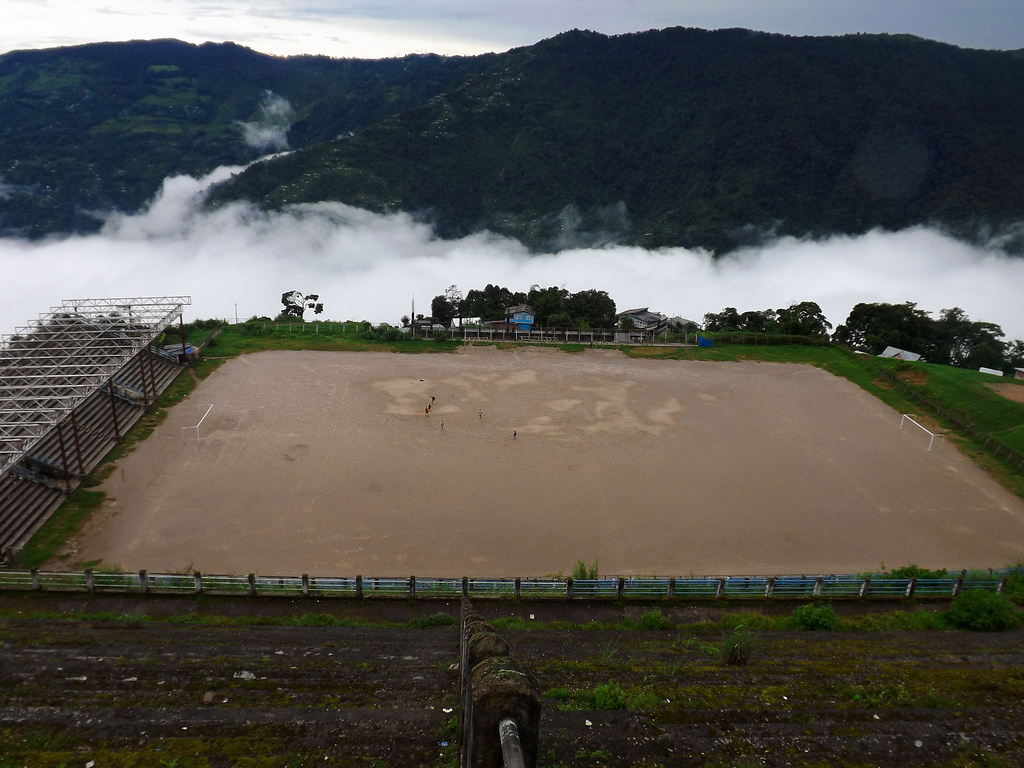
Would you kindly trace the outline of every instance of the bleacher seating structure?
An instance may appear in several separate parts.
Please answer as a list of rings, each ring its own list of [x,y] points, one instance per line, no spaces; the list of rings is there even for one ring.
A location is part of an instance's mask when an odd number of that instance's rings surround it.
[[[182,364],[151,345],[171,324],[181,321],[183,306],[190,304],[190,296],[66,300],[34,322],[0,338],[0,559],[20,548],[181,372]]]

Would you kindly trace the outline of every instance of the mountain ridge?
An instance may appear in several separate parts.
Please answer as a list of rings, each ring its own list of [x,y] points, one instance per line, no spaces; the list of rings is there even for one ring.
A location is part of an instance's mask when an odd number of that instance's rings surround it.
[[[506,53],[466,57],[415,56],[377,60],[267,57],[232,44],[114,44],[86,51],[134,61],[135,78],[107,78],[139,96],[97,125],[123,128],[110,140],[136,154],[96,182],[73,161],[84,145],[103,147],[96,124],[63,134],[65,154],[28,140],[28,154],[39,171],[34,179],[16,163],[18,131],[0,129],[0,229],[28,236],[95,228],[97,219],[83,221],[82,208],[133,210],[150,198],[165,174],[201,172],[219,164],[245,164],[259,155],[238,141],[238,123],[258,119],[260,102],[268,91],[287,100],[295,113],[287,134],[291,153],[258,162],[211,191],[210,206],[244,199],[271,208],[332,199],[382,212],[402,209],[432,223],[443,238],[487,230],[519,239],[536,251],[620,243],[655,248],[684,245],[722,253],[778,235],[812,238],[929,225],[978,243],[998,235],[1004,249],[1021,252],[1024,200],[1024,59],[1020,53],[966,49],[909,36],[794,37],[736,29],[712,31],[674,28],[612,36],[577,29]],[[38,80],[62,83],[57,64],[88,85],[79,49],[50,49],[32,63]],[[55,175],[55,163],[76,182],[47,209],[62,213],[48,222],[28,207],[41,197],[15,194]],[[23,78],[32,74],[21,53],[0,55],[0,108],[38,106],[8,73],[21,61]],[[205,120],[153,111],[184,103],[207,110]],[[147,134],[141,116],[164,128]]]

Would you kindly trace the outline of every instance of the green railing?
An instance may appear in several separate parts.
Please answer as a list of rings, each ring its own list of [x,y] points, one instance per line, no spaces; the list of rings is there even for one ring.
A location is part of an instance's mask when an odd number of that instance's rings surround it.
[[[0,590],[11,591],[112,593],[123,594],[193,594],[271,596],[309,596],[366,599],[456,599],[464,596],[479,599],[622,600],[736,600],[751,599],[802,600],[825,599],[948,599],[968,590],[1004,591],[1008,577],[1021,571],[1013,569],[945,578],[893,578],[884,574],[871,576],[831,575],[692,577],[666,578],[606,577],[596,579],[548,578],[540,579],[512,578],[336,577],[233,575],[213,575],[196,572],[175,574],[85,571],[75,572],[0,569]]]

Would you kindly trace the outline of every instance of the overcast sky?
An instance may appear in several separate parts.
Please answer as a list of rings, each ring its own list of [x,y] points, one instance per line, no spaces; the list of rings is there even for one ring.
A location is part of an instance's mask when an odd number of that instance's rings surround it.
[[[263,52],[280,55],[321,54],[337,57],[376,58],[423,52],[446,54],[475,54],[531,44],[575,27],[613,34],[676,26],[716,28],[739,27],[796,35],[837,35],[861,32],[909,33],[966,47],[1002,49],[1024,48],[1024,2],[1020,0],[556,0],[257,0],[2,0],[0,7],[0,51],[50,47],[111,40],[175,38],[191,42],[232,41]]]

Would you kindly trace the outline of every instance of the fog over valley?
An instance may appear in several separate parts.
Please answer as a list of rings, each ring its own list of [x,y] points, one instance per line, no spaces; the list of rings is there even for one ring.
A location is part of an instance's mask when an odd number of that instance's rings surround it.
[[[704,314],[735,306],[740,312],[784,307],[800,301],[816,301],[833,327],[844,322],[856,302],[913,302],[936,317],[941,309],[960,306],[972,320],[999,324],[1008,339],[1024,338],[1024,259],[965,244],[927,227],[812,242],[783,238],[715,260],[707,253],[676,248],[650,251],[634,247],[583,248],[533,255],[518,241],[483,233],[456,240],[437,239],[430,227],[405,214],[379,215],[337,203],[317,203],[269,213],[243,203],[212,211],[202,208],[202,190],[239,169],[221,168],[203,179],[180,176],[167,179],[155,200],[140,214],[110,216],[99,234],[63,237],[36,242],[13,238],[0,239],[0,257],[9,281],[0,311],[0,332],[8,334],[67,298],[166,295],[191,295],[185,320],[214,317],[232,320],[279,313],[281,293],[292,289],[319,294],[325,308],[321,319],[360,320],[396,325],[411,309],[429,316],[431,299],[455,283],[465,293],[491,283],[526,292],[532,285],[565,287],[570,293],[590,289],[607,291],[619,310],[644,307],[701,322]]]

